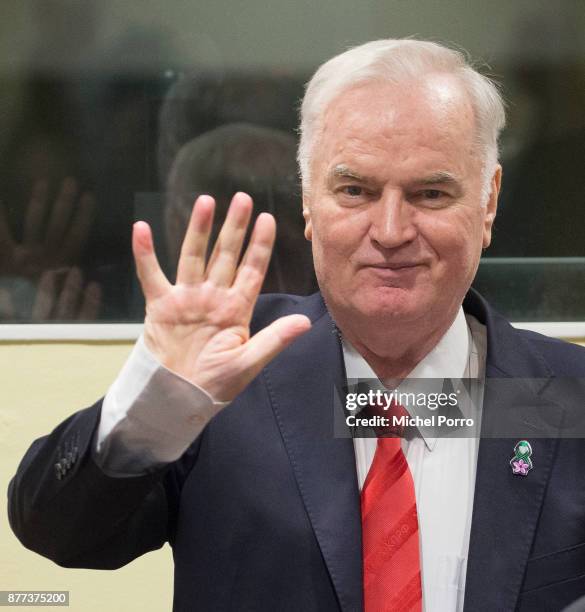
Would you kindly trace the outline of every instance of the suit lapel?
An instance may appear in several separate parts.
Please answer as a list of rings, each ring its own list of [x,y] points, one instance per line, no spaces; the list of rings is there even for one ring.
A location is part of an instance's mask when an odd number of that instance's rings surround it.
[[[363,609],[360,502],[352,440],[333,437],[333,406],[334,388],[345,384],[345,379],[342,352],[329,315],[325,311],[307,334],[299,339],[280,356],[266,367],[263,373],[276,419],[293,469],[301,497],[337,594],[341,609],[354,612]]]
[[[558,439],[530,437],[542,431],[534,405],[547,405],[546,380],[552,376],[547,364],[504,319],[491,311],[479,296],[472,294],[464,304],[467,311],[486,324],[488,333],[488,350],[486,370],[486,388],[483,407],[482,437],[496,424],[501,432],[500,419],[505,419],[514,437],[499,439],[484,437],[480,439],[466,581],[465,611],[514,611],[520,593],[527,561],[529,557],[545,492],[554,461]],[[513,474],[509,462],[514,454],[514,446],[521,439],[528,439],[533,449],[532,459],[534,467],[525,477]],[[561,425],[563,413],[550,401],[549,428]],[[516,379],[513,385],[504,389],[494,381],[498,378]]]
[[[493,312],[475,292],[470,291],[463,308],[487,326],[488,342],[486,377],[533,379],[540,381],[522,386],[522,401],[519,407],[517,394],[495,393],[488,384],[484,400],[482,431],[490,427],[490,419],[506,413],[515,432],[526,432],[525,436],[503,439],[484,438],[480,440],[466,582],[465,611],[512,610],[516,607],[544,496],[557,448],[557,439],[530,438],[539,428],[533,406],[543,402],[543,392],[551,373],[546,363],[503,318]],[[313,324],[312,329],[266,367],[263,374],[275,415],[306,511],[338,597],[341,609],[354,612],[363,609],[361,519],[353,440],[333,437],[333,392],[345,383],[342,353],[329,316],[325,311]],[[514,475],[509,464],[516,442],[523,437],[532,444],[534,468],[526,477]],[[553,411],[551,418],[560,424],[563,411]],[[486,589],[486,578],[493,586]],[[297,385],[292,394],[291,384]]]
[[[511,611],[515,609],[521,588],[527,561],[531,550],[543,499],[556,451],[557,440],[545,439],[529,439],[533,452],[532,459],[535,467],[525,477],[513,474],[509,464],[517,439],[482,439],[480,443],[468,560],[465,601],[465,611]]]

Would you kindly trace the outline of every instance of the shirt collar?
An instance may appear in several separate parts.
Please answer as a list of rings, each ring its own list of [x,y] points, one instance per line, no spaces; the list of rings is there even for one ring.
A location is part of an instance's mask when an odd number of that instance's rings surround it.
[[[468,367],[471,347],[470,333],[462,307],[460,307],[453,323],[435,346],[417,365],[408,375],[407,378],[441,379],[448,378],[464,378]],[[347,379],[365,378],[376,379],[377,377],[370,365],[352,345],[342,336],[342,344]],[[433,450],[437,439],[431,436],[430,432],[424,428],[418,428],[419,432],[429,450]],[[406,381],[401,384],[400,389],[404,385]]]

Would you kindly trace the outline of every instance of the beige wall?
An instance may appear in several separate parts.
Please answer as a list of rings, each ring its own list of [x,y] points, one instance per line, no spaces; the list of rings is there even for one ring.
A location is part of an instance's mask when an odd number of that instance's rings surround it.
[[[129,344],[39,343],[0,343],[0,371],[2,375],[2,401],[0,405],[0,463],[1,467],[0,490],[5,491],[19,461],[33,439],[46,433],[75,410],[88,406],[105,393],[110,382],[114,379],[130,349]],[[168,546],[140,558],[120,570],[106,571],[64,569],[22,547],[9,528],[6,511],[0,513],[0,590],[20,589],[39,590],[70,590],[71,610],[87,612],[109,610],[140,610],[144,612],[170,610],[172,598],[172,556]]]
[[[0,463],[1,467],[0,487],[4,501],[9,480],[16,470],[18,463],[32,440],[51,431],[57,424],[76,410],[90,405],[105,392],[129,353],[130,344],[32,343],[0,343],[0,371],[2,375],[2,400],[0,404]],[[70,590],[70,611],[95,612],[126,610],[130,611],[159,612],[171,609],[172,595],[172,555],[168,545],[157,551],[147,554],[125,567],[115,571],[100,571],[62,568],[21,546],[8,525],[6,510],[0,512],[0,590],[22,589],[35,590]]]

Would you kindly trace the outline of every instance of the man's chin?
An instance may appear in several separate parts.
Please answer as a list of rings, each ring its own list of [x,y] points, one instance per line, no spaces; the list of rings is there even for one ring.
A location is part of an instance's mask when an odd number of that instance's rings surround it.
[[[378,287],[367,290],[356,291],[351,300],[351,309],[356,317],[369,318],[378,322],[383,321],[413,321],[424,317],[424,313],[429,311],[430,305],[425,306],[428,296],[424,296],[416,291],[390,287]]]

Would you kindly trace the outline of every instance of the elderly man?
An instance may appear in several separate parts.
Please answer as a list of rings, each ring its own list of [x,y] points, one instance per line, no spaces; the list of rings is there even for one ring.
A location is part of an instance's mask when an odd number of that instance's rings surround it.
[[[240,265],[239,254],[253,205],[248,195],[236,193],[208,263],[204,260],[215,206],[210,195],[197,198],[181,251],[176,284],[169,283],[158,266],[148,225],[140,222],[134,226],[133,249],[146,304],[145,332],[104,400],[76,414],[31,447],[10,487],[11,524],[24,545],[68,567],[116,568],[169,540],[175,553],[175,610],[379,611],[384,610],[556,610],[585,593],[585,501],[584,446],[579,440],[440,438],[339,438],[332,435],[334,389],[349,379],[368,375],[387,382],[407,378],[549,378],[585,376],[585,350],[512,327],[470,289],[482,251],[490,242],[501,176],[496,142],[504,121],[503,107],[495,86],[468,66],[461,54],[433,43],[413,40],[387,40],[368,43],[335,57],[320,68],[309,84],[302,108],[299,159],[303,182],[303,212],[321,293],[305,298],[280,295],[258,297],[275,236],[274,218],[261,213]],[[506,407],[532,432],[523,406]],[[485,419],[496,406],[486,395],[482,411]],[[515,444],[522,454],[512,469]]]

